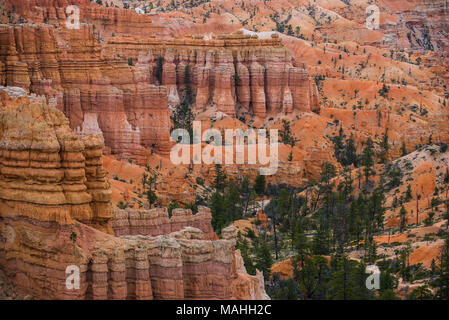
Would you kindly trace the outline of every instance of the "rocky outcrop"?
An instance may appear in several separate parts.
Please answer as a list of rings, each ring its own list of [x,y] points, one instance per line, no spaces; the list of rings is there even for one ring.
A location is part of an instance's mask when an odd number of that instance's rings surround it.
[[[235,262],[234,251],[236,240],[236,232],[234,226],[222,230],[222,239],[217,240],[210,224],[210,210],[200,207],[197,215],[192,215],[189,210],[174,209],[172,217],[168,218],[166,208],[147,211],[116,211],[113,217],[110,203],[111,191],[101,161],[103,142],[101,136],[85,136],[81,139],[70,129],[68,120],[61,111],[47,105],[44,97],[28,96],[23,88],[3,86],[0,90],[0,266],[20,291],[41,299],[232,299],[231,283],[239,276],[233,267]],[[79,274],[79,282],[70,280],[69,276]]]
[[[80,22],[94,25],[97,33],[101,37],[109,37],[112,33],[119,34],[131,34],[144,36],[149,33],[162,33],[163,27],[153,23],[151,19],[148,15],[138,14],[133,10],[127,10],[110,6],[102,6],[89,0],[33,0],[25,2],[18,0],[5,0],[5,9],[19,15],[22,19],[26,21],[40,24],[45,23],[64,26],[69,15],[74,13],[66,9],[70,6],[73,5],[79,8]]]
[[[234,252],[234,263],[233,267],[235,271],[233,280],[231,286],[232,295],[234,299],[241,300],[270,300],[264,289],[264,280],[263,273],[256,269],[256,276],[251,276],[247,274],[240,251],[239,249]]]
[[[386,48],[397,47],[423,52],[429,50],[439,52],[446,52],[449,48],[449,39],[446,32],[442,32],[442,30],[447,30],[449,26],[447,17],[449,13],[449,3],[445,0],[426,1],[420,0],[415,0],[404,3],[397,0],[386,0],[383,4],[384,8],[389,14],[398,16],[394,21],[388,21],[381,26],[381,30],[386,34],[380,45]]]
[[[136,161],[144,164],[149,148],[166,155],[169,150],[169,114],[165,87],[154,85],[148,70],[149,59],[144,56],[136,58],[137,66],[133,66],[116,56],[109,59],[101,54],[101,48],[94,34],[92,26],[82,25],[80,30],[65,30],[63,34],[50,25],[21,25],[12,27],[8,26],[0,27],[0,60],[6,67],[2,76],[3,81],[2,85],[19,86],[30,92],[45,95],[56,106],[68,116],[71,127],[80,133],[86,130],[99,130],[104,138],[106,146],[120,159]]]
[[[99,136],[90,136],[81,140],[70,129],[68,121],[60,111],[47,105],[44,98],[27,97],[25,90],[18,88],[1,88],[0,93],[1,116],[0,137],[0,182],[1,186],[0,197],[3,203],[3,214],[31,218],[38,214],[40,221],[55,222],[64,225],[70,224],[73,219],[112,233],[110,222],[112,211],[110,203],[111,192],[101,165],[101,151],[104,144]]]
[[[156,236],[179,231],[188,226],[200,229],[204,234],[205,239],[216,239],[217,237],[214,232],[211,225],[211,214],[209,209],[204,207],[200,207],[198,213],[194,215],[188,210],[179,208],[172,211],[172,215],[170,218],[166,209],[158,208],[150,210],[126,210],[114,209],[114,216],[112,224],[115,236],[130,235],[145,235]]]
[[[136,58],[143,53],[148,53],[154,57],[159,57],[163,62],[162,82],[168,89],[169,101],[179,101],[176,97],[183,96],[185,87],[184,75],[187,65],[192,71],[191,85],[195,96],[195,110],[199,112],[204,111],[209,106],[215,106],[218,111],[234,117],[238,110],[249,111],[258,117],[264,118],[268,115],[272,116],[280,113],[287,114],[294,112],[309,112],[318,110],[318,93],[315,83],[311,81],[308,74],[303,65],[296,66],[289,51],[283,47],[280,38],[260,39],[238,32],[230,35],[213,36],[211,40],[195,37],[189,37],[166,40],[160,40],[155,38],[139,39],[128,37],[116,37],[109,39],[105,46],[105,51],[109,55],[116,54]]]
[[[102,136],[106,145],[105,152],[110,152],[119,159],[145,164],[151,151],[167,156],[170,149],[170,128],[169,107],[173,108],[185,97],[188,87],[192,91],[195,111],[200,112],[212,106],[218,111],[233,117],[240,111],[249,112],[263,119],[268,115],[316,110],[318,106],[315,85],[309,78],[304,68],[295,66],[290,52],[283,47],[279,38],[261,39],[238,32],[230,35],[214,36],[210,41],[199,37],[190,37],[161,40],[162,28],[154,24],[147,15],[138,15],[134,11],[100,6],[85,0],[33,0],[25,7],[21,1],[7,0],[4,6],[31,24],[0,25],[0,85],[23,87],[27,92],[46,96],[49,103],[64,112],[70,121],[70,126],[81,136],[93,130]],[[66,21],[68,14],[65,9],[70,5],[76,5],[80,10],[80,26],[79,30],[67,28]],[[158,34],[157,38],[147,34]],[[189,79],[185,78],[188,69]]]

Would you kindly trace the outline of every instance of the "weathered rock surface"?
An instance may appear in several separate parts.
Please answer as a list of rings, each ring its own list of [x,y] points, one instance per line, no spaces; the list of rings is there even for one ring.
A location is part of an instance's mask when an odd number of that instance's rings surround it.
[[[111,191],[105,176],[101,158],[103,143],[101,136],[86,136],[81,139],[70,129],[68,120],[61,111],[46,104],[45,98],[27,95],[25,89],[14,87],[1,87],[0,92],[0,265],[6,274],[15,284],[18,291],[27,293],[37,298],[49,299],[229,299],[233,297],[231,284],[235,278],[241,277],[233,266],[235,262],[234,251],[236,240],[235,227],[230,227],[222,230],[222,239],[218,240],[210,225],[210,210],[201,207],[197,215],[182,209],[174,209],[170,220],[166,210],[115,212],[113,217],[110,203]],[[67,286],[67,276],[76,269],[80,271],[79,288]],[[244,281],[255,281],[249,275]]]
[[[217,238],[211,226],[211,214],[209,209],[204,207],[200,207],[198,213],[193,216],[191,211],[179,208],[172,211],[172,215],[170,218],[166,209],[158,208],[150,210],[126,210],[114,209],[114,218],[112,224],[115,236],[130,235],[146,235],[155,236],[179,231],[188,226],[200,229],[204,234],[205,239],[213,240]]]
[[[163,63],[162,82],[168,89],[170,99],[174,101],[185,89],[184,76],[187,65],[192,73],[192,89],[196,97],[195,110],[199,112],[204,110],[210,105],[216,106],[217,110],[234,117],[238,109],[251,112],[256,116],[263,118],[281,113],[290,114],[295,111],[307,112],[319,110],[316,85],[310,80],[307,72],[303,66],[296,66],[289,51],[283,47],[279,38],[259,39],[237,32],[229,35],[214,36],[209,40],[197,37],[189,37],[161,40],[154,38],[141,39],[128,37],[114,37],[109,39],[105,46],[105,51],[108,55],[117,54],[137,59],[142,52],[148,53],[155,58],[154,65],[159,57]]]
[[[60,31],[49,25],[21,25],[15,26],[0,26],[0,60],[6,67],[2,76],[2,85],[23,87],[28,92],[44,95],[48,98],[51,104],[56,106],[68,116],[71,127],[81,134],[94,128],[101,133],[111,153],[126,161],[130,159],[144,164],[150,148],[162,154],[167,154],[169,149],[169,114],[166,89],[150,83],[148,73],[148,59],[142,56],[141,60],[136,59],[137,66],[132,67],[123,59],[107,58],[101,54],[101,47],[95,37],[92,26],[81,25],[80,30],[67,30]]]
[[[8,0],[5,5],[22,18],[36,24],[0,25],[0,85],[23,87],[27,92],[46,96],[50,104],[64,112],[70,121],[70,126],[82,136],[93,130],[103,136],[106,147],[105,152],[115,155],[121,160],[144,164],[152,151],[166,156],[170,149],[170,127],[169,108],[177,105],[186,94],[186,68],[190,70],[190,86],[193,92],[195,111],[201,112],[211,107],[234,118],[239,111],[250,112],[263,120],[268,116],[318,110],[315,82],[311,81],[303,66],[296,66],[289,51],[283,47],[279,38],[261,39],[239,33],[217,36],[207,41],[199,37],[190,37],[162,40],[147,34],[161,34],[162,28],[154,24],[148,16],[136,14],[129,10],[102,7],[84,0],[62,1],[48,1],[34,0],[27,7],[15,0]],[[66,6],[73,4],[80,8],[80,29],[69,29],[66,25]]]

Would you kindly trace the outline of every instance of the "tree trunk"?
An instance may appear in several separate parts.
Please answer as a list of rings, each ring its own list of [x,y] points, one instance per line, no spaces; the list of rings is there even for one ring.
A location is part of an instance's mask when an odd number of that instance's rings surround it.
[[[272,219],[274,235],[275,247],[275,259],[278,260],[278,243],[277,239],[276,224],[274,216]]]

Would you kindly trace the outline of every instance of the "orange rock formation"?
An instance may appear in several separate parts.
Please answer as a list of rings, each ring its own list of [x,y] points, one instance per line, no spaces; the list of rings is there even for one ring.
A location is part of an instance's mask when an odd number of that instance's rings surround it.
[[[234,255],[236,232],[234,227],[223,229],[221,240],[208,240],[216,237],[210,226],[210,210],[201,207],[196,217],[181,209],[175,209],[170,220],[166,212],[155,210],[147,212],[117,212],[113,216],[110,202],[111,192],[101,161],[102,138],[98,136],[87,136],[81,139],[70,129],[68,119],[57,109],[47,105],[43,97],[28,96],[24,89],[16,87],[0,88],[0,264],[8,277],[14,281],[20,290],[38,298],[71,299],[228,299],[233,297],[236,278],[246,289],[238,290],[238,297],[252,298],[264,296],[263,284],[256,286],[244,285],[245,281],[260,284],[260,279],[246,274]],[[73,289],[66,285],[67,267],[76,267],[80,272],[80,287]],[[121,237],[112,236],[112,230]]]

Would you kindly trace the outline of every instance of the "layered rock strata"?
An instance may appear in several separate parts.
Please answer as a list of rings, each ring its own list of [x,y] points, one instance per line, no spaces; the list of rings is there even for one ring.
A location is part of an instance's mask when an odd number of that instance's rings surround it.
[[[144,164],[151,149],[166,155],[169,150],[169,132],[170,122],[166,96],[166,88],[152,84],[150,80],[147,60],[143,56],[138,66],[132,66],[123,58],[113,57],[109,59],[101,55],[101,47],[94,35],[92,26],[81,25],[80,30],[65,30],[64,34],[59,33],[54,27],[47,25],[21,25],[17,26],[0,26],[0,61],[5,67],[1,77],[3,85],[22,87],[29,92],[47,96],[50,103],[65,113],[70,120],[70,126],[82,135],[96,129],[102,136],[109,150],[121,160],[132,160]]]
[[[132,235],[145,235],[156,236],[179,231],[188,226],[200,229],[204,234],[205,239],[215,239],[216,237],[211,225],[211,213],[209,209],[204,207],[200,207],[198,213],[193,215],[191,210],[181,209],[173,209],[171,218],[169,217],[168,212],[165,208],[157,208],[149,210],[126,210],[114,209],[114,216],[112,224],[115,236]]]
[[[236,231],[234,227],[223,229],[221,239],[217,241],[210,225],[210,210],[200,207],[198,215],[193,215],[188,211],[175,209],[170,220],[165,210],[144,212],[116,212],[113,217],[110,203],[111,193],[101,161],[103,143],[101,136],[85,136],[81,139],[70,129],[68,119],[56,107],[48,106],[44,97],[28,96],[23,88],[3,86],[0,90],[0,266],[20,291],[43,299],[233,299],[235,281],[254,282],[253,277],[238,274],[235,256]],[[246,297],[251,298],[250,285],[241,284],[247,289]],[[113,231],[123,237],[113,236]]]
[[[0,25],[0,85],[23,87],[27,92],[46,96],[50,104],[64,112],[70,121],[70,126],[81,136],[94,132],[103,136],[106,147],[104,152],[110,152],[121,160],[145,164],[149,155],[154,151],[166,156],[170,149],[170,115],[169,106],[173,108],[186,96],[189,87],[192,92],[195,111],[200,112],[214,106],[218,111],[233,117],[242,112],[250,112],[263,119],[280,113],[287,114],[297,111],[314,111],[318,109],[316,86],[302,66],[296,66],[289,51],[283,47],[279,38],[259,39],[239,33],[215,36],[210,41],[199,37],[191,37],[161,40],[162,28],[153,24],[148,15],[139,15],[131,10],[101,7],[86,0],[32,0],[25,7],[21,1],[9,0],[4,4],[14,15],[30,22],[26,24]],[[80,10],[80,29],[68,28],[66,22],[69,15],[65,9],[70,5],[76,5]],[[147,34],[158,34],[157,38]]]
[[[210,40],[206,40],[196,37],[190,37],[162,40],[152,37],[145,39],[138,39],[127,37],[118,37],[112,38],[105,44],[105,51],[110,55],[121,55],[137,59],[143,53],[153,57],[154,70],[162,61],[162,84],[169,89],[170,101],[180,101],[176,97],[182,96],[185,88],[185,75],[187,66],[191,73],[191,85],[195,98],[195,111],[200,112],[211,106],[215,106],[217,110],[234,117],[238,109],[252,112],[255,116],[263,118],[279,114],[290,114],[295,111],[302,112],[316,111],[319,109],[317,88],[314,82],[310,80],[309,76],[303,65],[295,63],[290,52],[283,47],[280,38],[260,39],[238,32],[230,35],[215,36]]]

